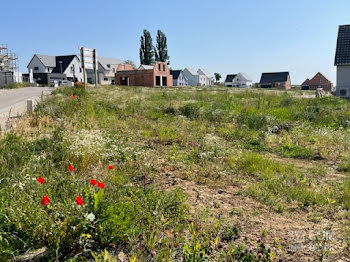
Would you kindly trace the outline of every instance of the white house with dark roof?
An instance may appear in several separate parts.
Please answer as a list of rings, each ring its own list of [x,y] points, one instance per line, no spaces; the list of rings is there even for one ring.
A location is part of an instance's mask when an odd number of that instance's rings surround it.
[[[336,96],[346,98],[350,98],[350,25],[340,25],[339,28],[337,43],[336,53],[335,58],[335,65],[337,68],[337,77],[336,92]]]
[[[198,69],[197,73],[200,75],[204,76],[206,77],[205,82],[205,86],[213,86],[214,84],[215,78],[213,74],[209,72],[205,69]]]
[[[252,86],[252,79],[247,76],[247,75],[243,73],[239,73],[237,74],[233,74],[227,75],[225,80],[224,85],[227,87],[235,87],[248,88]]]
[[[98,70],[97,74],[98,78],[98,84],[105,85],[111,85],[115,84],[115,74],[117,71],[118,65],[122,64],[121,60],[113,58],[99,57],[97,58],[98,64]],[[95,79],[94,70],[90,69],[87,69],[87,81],[92,84],[94,84],[95,83]]]
[[[170,73],[173,77],[173,86],[188,86],[188,82],[187,78],[183,75],[183,71],[181,70],[171,70]]]
[[[44,84],[48,85],[52,83],[52,80],[68,80],[74,82],[78,81],[83,82],[83,74],[81,66],[81,62],[78,56],[76,55],[53,56],[45,55],[35,54],[27,66],[29,73],[32,72],[33,76],[37,83]]]
[[[188,80],[188,85],[193,86],[205,86],[207,82],[207,77],[204,75],[198,73],[198,72],[191,68],[185,68],[182,73],[183,73],[184,77]]]

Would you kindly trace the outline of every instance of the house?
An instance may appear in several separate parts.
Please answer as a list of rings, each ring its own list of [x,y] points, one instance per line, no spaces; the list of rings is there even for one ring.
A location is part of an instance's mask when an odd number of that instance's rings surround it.
[[[97,57],[98,67],[97,74],[98,84],[105,85],[111,85],[115,84],[115,73],[117,72],[118,68],[118,66],[123,63],[118,59],[102,57]],[[87,81],[91,84],[95,84],[95,74],[93,69],[88,69],[86,70],[87,74]]]
[[[263,73],[261,77],[261,79],[259,85],[260,88],[270,88],[287,89],[285,90],[291,89],[291,81],[289,72],[275,72],[271,73]]]
[[[242,73],[237,73],[239,74],[235,74],[227,75],[224,84],[224,86],[229,87],[241,87],[245,88],[248,87],[248,88],[252,86],[252,81],[246,74]]]
[[[198,69],[197,73],[200,75],[204,76],[206,77],[205,81],[205,86],[213,86],[214,84],[215,79],[214,75],[209,72],[205,69]]]
[[[126,70],[117,71],[115,74],[115,85],[138,86],[148,86],[152,87],[159,86],[168,86],[168,87],[173,85],[173,79],[169,69],[166,63],[157,61],[154,65],[142,65],[137,69],[132,69],[131,71],[129,66]]]
[[[347,98],[350,98],[350,25],[340,25],[339,28],[337,43],[336,53],[335,58],[335,66],[337,66],[337,77],[336,92],[336,96]]]
[[[307,79],[302,83],[301,88],[303,90],[316,90],[317,88],[321,88],[326,91],[331,91],[333,87],[333,85],[324,75],[319,72],[310,80],[311,79]]]
[[[83,81],[83,74],[80,60],[77,55],[53,56],[35,54],[27,66],[29,74],[33,73],[33,77],[37,83],[47,85],[51,84],[53,80],[66,80],[74,82],[78,81],[81,82]]]
[[[188,82],[187,78],[183,75],[182,70],[171,70],[170,73],[172,75],[173,79],[173,86],[188,86]]]
[[[207,77],[204,75],[199,74],[198,72],[191,68],[185,68],[182,73],[183,73],[184,77],[188,80],[188,85],[193,86],[205,86],[207,82]]]

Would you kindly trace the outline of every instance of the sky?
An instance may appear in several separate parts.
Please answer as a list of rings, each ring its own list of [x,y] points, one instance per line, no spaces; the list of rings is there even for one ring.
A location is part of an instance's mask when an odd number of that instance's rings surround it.
[[[178,0],[174,1],[158,0],[60,0],[56,1],[40,0],[16,0],[8,1],[2,0],[0,9],[8,11],[1,13],[0,44],[4,44],[19,56],[20,72],[27,72],[26,66],[34,54],[59,55],[78,54],[79,46],[96,48],[99,56],[118,58],[122,60],[130,59],[139,64],[140,37],[144,29],[150,30],[155,45],[156,33],[159,28],[167,35],[171,69],[182,69],[186,67],[204,68],[213,73],[220,73],[223,78],[228,74],[243,72],[247,74],[257,83],[260,79],[261,73],[290,71],[293,84],[300,84],[307,78],[313,77],[317,72],[321,72],[335,84],[336,78],[334,63],[338,26],[344,24],[350,24],[350,0],[192,0]]]

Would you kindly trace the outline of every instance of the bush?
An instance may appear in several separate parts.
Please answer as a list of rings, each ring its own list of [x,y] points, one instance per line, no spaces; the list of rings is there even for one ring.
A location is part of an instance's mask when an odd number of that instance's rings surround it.
[[[192,103],[189,103],[179,108],[179,110],[180,114],[188,118],[193,119],[198,119],[200,115],[200,106],[196,104]]]

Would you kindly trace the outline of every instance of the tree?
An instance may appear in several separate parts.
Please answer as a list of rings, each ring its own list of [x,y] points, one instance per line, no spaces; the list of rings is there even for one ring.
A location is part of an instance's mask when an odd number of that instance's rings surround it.
[[[136,66],[134,62],[135,61],[130,60],[126,60],[125,59],[124,64],[128,64],[131,65],[135,70]]]
[[[167,39],[164,33],[160,30],[158,30],[157,33],[157,37],[156,42],[157,40],[156,47],[155,49],[154,47],[155,59],[156,61],[165,62],[169,65],[170,64],[167,46]]]
[[[140,63],[146,65],[153,65],[154,63],[154,51],[152,42],[152,38],[150,32],[146,30],[144,30],[140,40],[141,45],[140,50]]]
[[[220,82],[218,81],[223,77],[218,73],[214,73],[216,81],[216,82]]]

